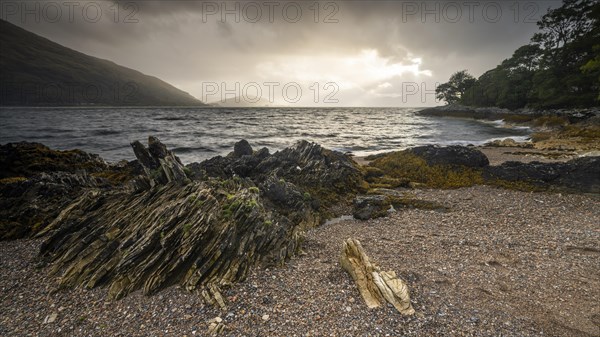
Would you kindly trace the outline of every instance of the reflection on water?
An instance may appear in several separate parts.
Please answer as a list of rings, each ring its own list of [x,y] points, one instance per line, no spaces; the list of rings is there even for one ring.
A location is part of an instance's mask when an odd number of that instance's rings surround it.
[[[272,151],[280,150],[302,139],[316,142],[331,149],[363,155],[427,144],[481,144],[491,139],[510,137],[522,139],[528,135],[529,130],[522,128],[505,128],[502,124],[494,122],[487,123],[464,119],[423,117],[412,114],[418,109],[404,108],[254,108],[234,109],[212,108],[0,108],[0,143],[23,141],[39,142],[58,149],[70,149],[77,148],[100,155],[110,161],[134,158],[129,143],[134,140],[144,140],[150,135],[156,135],[186,163],[202,160],[231,151],[234,143],[241,139],[246,139],[256,148],[267,147]]]

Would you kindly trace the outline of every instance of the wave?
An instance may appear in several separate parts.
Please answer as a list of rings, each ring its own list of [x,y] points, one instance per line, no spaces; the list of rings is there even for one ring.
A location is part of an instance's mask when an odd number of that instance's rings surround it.
[[[217,151],[210,148],[201,146],[197,147],[187,147],[183,146],[185,147],[177,147],[172,150],[174,153],[179,154],[184,154],[198,152],[203,152],[216,153]]]

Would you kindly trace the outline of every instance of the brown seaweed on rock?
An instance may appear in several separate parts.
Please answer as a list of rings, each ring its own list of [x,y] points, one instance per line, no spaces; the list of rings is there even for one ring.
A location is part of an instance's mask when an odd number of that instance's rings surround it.
[[[0,145],[0,240],[17,239],[33,235],[42,230],[67,206],[88,189],[113,189],[125,187],[126,183],[141,172],[136,162],[113,164],[106,163],[98,156],[78,150],[60,151],[51,149],[39,143],[20,142]]]
[[[359,170],[348,157],[331,152],[311,143],[301,142],[295,147],[271,155],[261,152],[249,154],[246,146],[244,155],[221,157],[184,168],[180,161],[155,138],[151,138],[148,149],[138,142],[133,143],[134,151],[146,174],[134,180],[135,190],[89,191],[64,210],[45,231],[50,234],[41,247],[41,257],[50,264],[51,273],[60,274],[59,287],[84,287],[109,286],[109,297],[120,298],[140,288],[146,295],[175,284],[202,293],[206,299],[225,306],[219,288],[244,279],[249,269],[256,265],[281,264],[299,251],[305,229],[320,223],[319,196],[309,196],[307,191],[312,187],[337,187],[345,190],[347,195],[334,191],[341,198],[347,198],[361,187],[362,177]],[[247,174],[239,175],[242,166]]]

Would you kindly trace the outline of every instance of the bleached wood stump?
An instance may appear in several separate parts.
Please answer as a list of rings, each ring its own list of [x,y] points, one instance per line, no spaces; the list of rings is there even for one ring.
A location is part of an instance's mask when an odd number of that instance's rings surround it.
[[[410,298],[408,288],[404,282],[396,276],[395,271],[381,271],[378,266],[370,261],[359,241],[354,239],[347,239],[343,244],[340,260],[341,265],[351,276],[356,283],[360,293],[369,308],[377,308],[384,304],[386,301],[390,303],[403,315],[411,315],[415,312],[410,302]]]

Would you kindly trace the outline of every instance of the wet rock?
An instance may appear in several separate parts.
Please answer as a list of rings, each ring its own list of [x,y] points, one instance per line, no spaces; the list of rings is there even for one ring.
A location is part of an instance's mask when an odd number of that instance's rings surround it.
[[[565,164],[561,163],[549,163],[533,162],[527,163],[512,161],[508,161],[498,166],[490,167],[486,170],[486,177],[489,179],[495,178],[507,181],[526,181],[530,183],[548,183],[554,181],[562,174]]]
[[[156,158],[157,159],[163,159],[170,155],[170,153],[167,149],[166,145],[165,145],[159,141],[159,139],[153,136],[150,136],[148,140],[148,151],[152,157]]]
[[[485,170],[485,178],[492,182],[500,181],[513,182],[520,182],[544,188],[560,188],[575,192],[596,193],[600,193],[600,157],[584,157],[571,160],[565,163],[561,162],[549,163],[533,162],[527,163],[508,161],[499,166],[489,167]]]
[[[95,155],[91,155],[79,150],[67,151],[60,151],[52,150],[40,144],[23,142],[4,145],[0,146],[0,176],[0,236],[1,240],[14,239],[34,235],[43,229],[58,215],[61,210],[82,194],[85,190],[98,188],[103,189],[125,188],[126,184],[141,172],[141,168],[132,163],[108,164]]]
[[[242,140],[234,144],[234,147],[233,156],[236,157],[248,156],[253,154],[253,150],[251,146],[248,141],[244,140]]]
[[[362,220],[366,220],[374,218],[383,217],[387,215],[389,209],[391,204],[390,200],[387,196],[383,195],[369,195],[365,196],[357,196],[354,200],[354,210],[353,214],[354,218]]]
[[[489,160],[481,151],[471,148],[463,146],[452,146],[440,147],[432,145],[410,148],[408,151],[424,159],[429,166],[438,165],[462,166],[466,167],[479,168],[485,167],[489,165]]]
[[[160,165],[157,158],[153,157],[149,152],[147,148],[140,142],[136,140],[136,141],[132,142],[131,144],[134,154],[138,161],[144,168],[152,170],[158,169]]]
[[[301,141],[294,146],[271,154],[264,148],[251,155],[217,157],[199,163],[195,163],[187,166],[193,179],[202,180],[213,178],[228,179],[235,175],[246,178],[250,178],[258,186],[264,186],[265,182],[274,179],[288,182],[297,188],[300,193],[326,209],[336,203],[350,201],[358,191],[364,190],[364,182],[362,174],[358,166],[347,156],[341,153],[325,149],[317,144]]]
[[[136,158],[143,168],[150,182],[150,186],[165,184],[170,183],[185,184],[190,181],[185,172],[183,165],[177,156],[167,149],[165,145],[160,142],[158,138],[150,136],[148,140],[148,149],[138,141],[134,141],[131,145],[134,151]]]
[[[570,161],[565,165],[563,173],[557,180],[558,185],[563,186],[569,189],[590,193],[600,193],[600,157],[585,157],[579,158]]]

